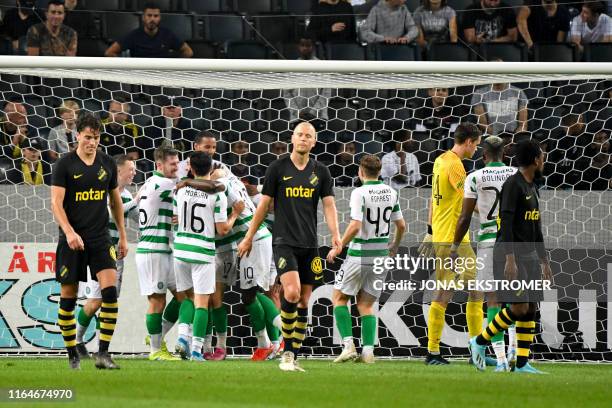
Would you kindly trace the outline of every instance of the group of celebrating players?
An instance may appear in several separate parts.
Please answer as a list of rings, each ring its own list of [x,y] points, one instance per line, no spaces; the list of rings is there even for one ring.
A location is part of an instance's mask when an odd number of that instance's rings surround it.
[[[61,286],[58,320],[71,368],[80,369],[80,359],[90,357],[82,338],[98,309],[98,349],[95,364],[100,369],[119,369],[108,351],[117,320],[123,262],[128,250],[124,217],[137,219],[140,232],[135,258],[141,294],[149,299],[146,321],[151,360],[221,360],[226,357],[227,313],[222,299],[226,288],[237,283],[258,345],[251,359],[257,361],[279,358],[281,371],[304,371],[297,359],[307,331],[309,297],[324,275],[317,240],[317,208],[320,200],[331,237],[331,248],[326,257],[331,264],[348,245],[347,255],[335,278],[333,296],[333,313],[344,346],[335,363],[356,360],[373,364],[377,322],[373,306],[382,292],[374,282],[387,276],[373,273],[374,259],[396,255],[406,228],[396,191],[379,181],[382,161],[375,155],[363,155],[358,171],[362,184],[350,193],[350,223],[340,236],[332,179],[327,167],[309,156],[316,143],[316,129],[305,121],[296,126],[292,136],[292,153],[270,164],[261,189],[241,183],[224,164],[212,159],[216,149],[215,136],[203,131],[194,140],[194,152],[182,162],[178,152],[165,144],[155,150],[156,170],[133,198],[127,189],[136,173],[134,163],[126,156],[112,158],[98,150],[101,122],[96,116],[83,112],[76,121],[78,149],[61,157],[52,173],[52,210],[60,228],[55,275]],[[483,141],[485,167],[467,176],[461,160],[472,157],[481,141],[481,132],[474,124],[462,123],[456,128],[454,147],[435,160],[428,231],[419,253],[440,258],[476,257],[469,244],[469,226],[473,210],[479,213],[478,253],[491,261],[481,270],[467,269],[460,275],[441,266],[436,268],[436,281],[487,279],[536,279],[542,271],[551,278],[542,238],[534,179],[543,167],[543,154],[536,142],[526,141],[516,147],[519,170],[502,164],[503,141],[492,135]],[[484,293],[471,292],[466,310],[472,363],[481,370],[490,363],[505,372],[516,354],[515,372],[540,372],[528,364],[529,347],[534,335],[536,293],[509,294],[512,299],[486,292],[489,325],[482,331]],[[439,354],[446,306],[452,297],[452,290],[437,290],[429,310],[427,364],[441,365],[450,363]],[[348,301],[355,296],[361,324],[361,354],[356,353]],[[177,356],[169,352],[164,338],[178,320]],[[74,316],[80,281],[89,300]],[[506,356],[503,331],[511,332],[510,351]],[[485,348],[492,341],[496,360],[485,356]],[[212,346],[213,327],[216,334],[216,347]],[[517,248],[518,241],[532,246]],[[166,303],[168,290],[173,297]],[[391,239],[391,224],[396,232]]]

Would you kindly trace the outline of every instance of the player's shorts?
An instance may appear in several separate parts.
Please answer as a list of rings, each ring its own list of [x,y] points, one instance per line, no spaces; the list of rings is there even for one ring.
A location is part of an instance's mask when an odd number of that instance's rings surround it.
[[[386,278],[387,270],[385,269],[382,273],[378,274],[374,273],[373,269],[373,265],[365,265],[353,260],[347,259],[343,263],[339,270],[336,272],[334,285],[334,289],[338,290],[344,294],[350,296],[356,296],[362,290],[368,294],[378,299],[381,293],[383,284]]]
[[[535,251],[518,254],[515,254],[515,260],[518,269],[517,280],[524,282],[532,282],[538,280],[542,280],[542,271],[538,255]],[[498,290],[496,294],[499,303],[523,303],[538,302],[543,300],[543,290],[528,290],[519,289],[517,290]],[[494,275],[497,280],[506,280],[505,275],[505,255],[498,245],[495,249],[494,268]]]
[[[479,282],[492,281],[495,279],[493,270],[494,266],[494,242],[487,242],[485,243],[478,243],[477,248],[477,256],[482,264],[477,268],[476,279]]]
[[[215,262],[215,268],[216,282],[222,283],[228,286],[233,286],[237,279],[237,266],[236,261],[237,255],[236,251],[232,250],[219,253],[216,253]]]
[[[296,271],[299,273],[300,283],[305,284],[316,285],[322,283],[323,275],[322,259],[319,257],[318,248],[303,248],[286,245],[273,245],[274,259],[278,275],[281,275],[289,271]]]
[[[56,253],[56,280],[61,284],[77,284],[79,281],[86,282],[89,276],[96,280],[96,274],[102,270],[109,269],[116,269],[116,253],[115,248],[109,236],[96,239],[84,240],[84,251],[75,251],[71,249],[65,239],[60,239],[57,246]]]
[[[469,243],[460,244],[458,250],[457,249],[458,257],[462,259],[457,261],[462,263],[461,266],[457,266],[454,268],[448,268],[450,257],[450,250],[451,244],[441,243],[435,243],[436,264],[435,275],[437,281],[443,282],[458,281],[461,281],[465,282],[476,279],[476,256]]]
[[[211,263],[190,263],[174,258],[174,269],[176,276],[176,289],[180,292],[193,288],[195,294],[204,295],[208,295],[215,292],[216,279],[215,278],[215,265]]]
[[[89,275],[87,282],[82,285],[82,291],[80,284],[79,291],[79,297],[85,296],[88,299],[102,299],[100,284],[95,280],[93,280]],[[121,289],[122,281],[122,276],[124,265],[124,259],[116,261],[117,267],[117,274],[116,272],[117,281],[116,285],[117,291],[117,295],[119,298]]]
[[[259,286],[266,291],[270,289],[270,265],[272,262],[272,239],[269,237],[253,242],[251,251],[249,255],[238,260],[237,266],[240,283],[240,289],[244,290]]]
[[[146,296],[154,294],[165,294],[167,290],[176,291],[176,280],[173,268],[173,258],[171,253],[136,253],[135,260],[139,279],[141,295]]]

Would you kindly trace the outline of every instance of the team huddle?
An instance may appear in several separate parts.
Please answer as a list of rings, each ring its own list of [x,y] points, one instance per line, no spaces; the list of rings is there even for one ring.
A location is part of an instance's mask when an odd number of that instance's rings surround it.
[[[150,361],[190,360],[197,362],[226,359],[228,316],[223,300],[226,289],[237,284],[257,343],[251,359],[257,361],[280,358],[279,368],[284,371],[304,371],[297,360],[307,332],[309,296],[324,276],[317,238],[317,209],[320,200],[332,243],[326,260],[332,264],[348,245],[347,255],[334,280],[333,313],[344,347],[334,362],[359,361],[373,364],[377,325],[374,307],[382,292],[375,281],[386,277],[373,272],[374,259],[396,255],[406,228],[397,191],[379,181],[382,165],[377,155],[363,155],[358,174],[362,184],[350,193],[350,223],[340,236],[332,179],[328,168],[309,156],[317,141],[314,127],[306,121],[297,125],[292,135],[293,152],[269,165],[261,189],[243,184],[224,164],[212,159],[217,144],[214,136],[206,131],[197,135],[190,158],[180,162],[178,151],[164,145],[155,150],[156,169],[133,198],[127,189],[136,173],[134,163],[126,156],[112,158],[97,150],[101,125],[98,118],[85,112],[77,120],[78,149],[61,157],[53,172],[52,209],[61,230],[56,259],[56,279],[62,284],[58,322],[67,349],[70,368],[79,369],[80,359],[89,357],[83,338],[98,309],[98,349],[95,366],[101,369],[119,369],[108,352],[119,312],[118,302],[124,259],[127,254],[126,218],[137,220],[140,232],[135,257],[141,295],[147,296],[146,327]],[[435,160],[428,232],[420,250],[421,254],[455,258],[476,256],[469,244],[469,223],[473,211],[479,212],[478,254],[492,261],[481,270],[467,270],[458,276],[454,270],[436,269],[436,281],[493,279],[503,275],[508,279],[536,279],[542,266],[545,277],[551,278],[541,232],[537,194],[533,182],[544,162],[537,143],[525,143],[516,147],[520,170],[502,164],[503,141],[491,135],[483,143],[486,167],[467,176],[461,160],[473,156],[482,136],[477,126],[467,123],[456,128],[454,147]],[[472,361],[479,369],[495,364],[497,371],[507,371],[515,356],[517,372],[540,372],[528,364],[529,346],[534,336],[536,292],[509,299],[500,294],[472,292],[466,310]],[[438,365],[450,363],[439,354],[445,310],[453,291],[437,290],[429,312],[427,364]],[[361,354],[357,353],[348,301],[355,296],[361,324]],[[177,356],[167,349],[165,336],[178,322]],[[88,301],[75,317],[76,300],[80,281]],[[483,330],[483,298],[487,299],[488,326]],[[484,356],[488,342],[492,343],[496,359]],[[519,251],[508,244],[517,242],[533,246]],[[503,331],[510,332],[510,347],[506,354]],[[529,222],[522,218],[522,211],[539,214]]]

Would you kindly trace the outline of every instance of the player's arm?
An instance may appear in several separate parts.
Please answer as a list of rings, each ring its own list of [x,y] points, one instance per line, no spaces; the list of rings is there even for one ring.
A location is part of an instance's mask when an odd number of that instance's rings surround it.
[[[127,255],[128,248],[127,243],[127,236],[125,226],[123,203],[122,202],[121,195],[118,188],[115,188],[110,191],[110,205],[112,214],[119,234],[118,251],[117,255],[119,260],[123,258]]]
[[[183,179],[176,184],[176,190],[186,187],[191,187],[204,192],[211,194],[222,192],[225,190],[224,184],[220,182],[212,180],[196,179]]]
[[[427,231],[422,243],[421,244],[418,249],[418,254],[424,257],[430,257],[434,255],[434,248],[432,240],[433,240],[432,220],[433,208],[433,201],[430,196],[428,203],[428,218]]]
[[[544,241],[541,224],[541,221],[538,221],[536,227],[536,238],[535,240],[536,248],[542,269],[543,278],[552,282],[552,271],[545,246]]]
[[[241,214],[245,207],[245,203],[242,201],[236,201],[232,206],[232,211],[228,218],[227,216],[227,221],[215,222],[215,228],[218,234],[222,236],[228,234],[234,226],[235,222],[240,214]],[[215,207],[215,214],[221,214],[227,211],[227,203],[225,197],[221,200],[221,204],[219,207]]]
[[[332,237],[332,244],[334,247],[338,247],[342,248],[338,223],[337,212],[334,196],[328,196],[322,198],[323,206],[323,211],[330,233]]]
[[[66,191],[65,187],[53,185],[51,188],[51,207],[55,219],[64,233],[70,249],[75,250],[84,250],[84,243],[82,239],[74,230],[70,224],[66,213],[63,206]]]
[[[399,249],[400,244],[404,234],[406,230],[405,220],[402,218],[394,221],[395,227],[395,234],[389,250],[390,251],[389,255],[392,257],[396,255]]]
[[[505,268],[504,272],[507,280],[515,280],[518,274],[518,270],[515,259],[513,243],[513,226],[517,207],[520,197],[520,193],[515,178],[507,180],[502,188],[501,197],[500,199],[501,203],[499,212],[501,236],[503,244],[503,250],[505,254]]]
[[[344,247],[348,245],[353,238],[358,234],[362,226],[362,222],[354,219],[352,219],[346,229],[341,239],[340,247],[332,247],[328,253],[327,257],[327,261],[333,264],[335,259],[341,252]]]
[[[118,42],[114,42],[105,52],[105,57],[118,57],[120,54],[122,50],[121,46]]]
[[[464,198],[462,205],[462,210],[457,223],[454,236],[453,244],[451,250],[456,248],[462,241],[469,229],[470,223],[476,204],[477,200],[473,198]]]
[[[262,196],[251,221],[250,227],[245,236],[242,240],[238,246],[237,251],[239,257],[248,256],[250,253],[252,245],[252,240],[255,234],[265,219],[268,213],[268,207],[272,201],[272,197],[262,193]]]

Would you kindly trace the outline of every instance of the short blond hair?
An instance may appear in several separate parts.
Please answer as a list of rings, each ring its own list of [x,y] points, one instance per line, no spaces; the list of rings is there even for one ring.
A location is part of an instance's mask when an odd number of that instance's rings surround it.
[[[74,100],[67,99],[62,102],[58,109],[58,115],[61,115],[60,116],[64,113],[73,112],[77,115],[80,109],[80,105]]]

